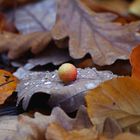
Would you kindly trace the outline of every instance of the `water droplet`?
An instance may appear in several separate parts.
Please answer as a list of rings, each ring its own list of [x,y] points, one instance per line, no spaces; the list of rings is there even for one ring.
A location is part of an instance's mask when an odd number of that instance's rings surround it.
[[[23,84],[26,86],[29,85],[29,82],[27,82]]]
[[[45,79],[42,79],[41,82],[45,82]]]
[[[35,85],[35,87],[39,87],[39,85]]]
[[[44,83],[46,85],[48,85],[52,83],[49,81]]]
[[[91,89],[96,87],[98,84],[96,83],[89,83],[85,84],[85,86],[87,89]]]

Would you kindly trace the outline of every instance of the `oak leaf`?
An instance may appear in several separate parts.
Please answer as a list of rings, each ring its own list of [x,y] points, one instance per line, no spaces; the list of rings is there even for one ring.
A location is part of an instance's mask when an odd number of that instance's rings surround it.
[[[50,97],[47,96],[46,103],[53,107],[56,106],[60,106],[67,112],[72,112],[78,109],[80,105],[85,103],[84,97],[86,89],[87,90],[93,88],[100,84],[102,82],[117,76],[115,75],[108,71],[98,71],[94,68],[90,69],[91,68],[88,68],[84,69],[76,69],[78,70],[78,74],[77,78],[78,79],[73,82],[68,84],[65,84],[59,79],[57,70],[52,72],[30,72],[25,70],[25,75],[23,69],[19,69],[19,73],[18,70],[15,74],[18,78],[18,74],[20,76],[22,72],[22,76],[26,76],[22,79],[19,77],[19,79],[21,79],[20,83],[17,88],[18,95],[18,99],[17,104],[19,104],[22,100],[22,105],[24,110],[26,110],[33,95],[41,95],[37,93],[39,93],[49,95]],[[39,96],[38,99],[39,101]]]
[[[11,11],[7,14],[8,18],[9,18],[13,17],[14,18],[14,22],[18,30],[23,34],[27,34],[35,32],[42,32],[46,31],[51,30],[54,24],[55,24],[57,9],[56,11],[57,7],[56,0],[44,0],[46,1],[41,1],[37,3],[33,4],[29,4],[18,8],[13,11]],[[14,17],[13,16],[14,14]]]
[[[7,137],[11,137],[15,135],[16,131],[16,129],[18,122],[17,116],[2,116],[4,117],[0,117],[0,138],[1,140],[5,140]]]
[[[77,59],[77,58],[81,58],[87,54],[88,53],[90,54],[94,62],[99,65],[111,64],[115,62],[115,60],[120,59],[128,59],[131,50],[135,45],[139,43],[140,38],[137,32],[139,30],[140,22],[132,22],[128,24],[123,25],[120,23],[113,22],[117,17],[118,16],[112,13],[96,13],[86,6],[83,2],[76,0],[59,0],[58,5],[58,12],[56,24],[52,30],[52,34],[53,38],[58,40],[68,36],[70,38],[69,42],[69,46],[70,56]]]
[[[14,91],[16,90],[17,82],[18,84],[18,79],[9,72],[4,70],[0,70],[0,104],[3,104],[5,101],[13,92]]]
[[[95,124],[99,130],[100,131],[102,132],[103,124],[106,118],[109,117],[113,118],[118,122],[122,129],[123,128],[130,128],[133,124],[136,128],[139,126],[140,120],[140,101],[139,103],[140,97],[140,81],[132,78],[130,77],[120,77],[109,80],[101,84],[96,88],[87,92],[86,98],[87,106],[88,113],[91,120],[93,124]]]
[[[12,59],[16,58],[22,55],[26,52],[31,49],[31,52],[35,54],[41,52],[51,40],[51,36],[49,32],[39,32],[33,33],[26,35],[21,35],[15,34],[8,32],[3,32],[1,33],[0,34],[0,41],[1,39],[0,46],[0,52],[8,51],[8,57]]]
[[[34,140],[45,140],[45,132],[47,131],[48,125],[55,122],[59,124],[67,130],[71,130],[74,129],[78,130],[84,128],[88,128],[92,126],[92,125],[89,119],[87,114],[86,109],[83,105],[79,110],[76,117],[74,118],[73,119],[66,115],[64,111],[58,107],[53,109],[52,114],[47,116],[39,113],[35,113],[34,118],[29,117],[24,115],[22,115],[19,117],[19,121],[16,133],[14,137],[13,138],[14,140],[16,139],[20,139],[20,137],[29,138],[30,138]]]
[[[41,66],[51,63],[56,66],[69,61],[73,59],[70,57],[67,49],[60,49],[56,47],[52,46],[48,46],[47,50],[45,50],[41,53],[36,55],[32,58],[28,59],[28,61],[24,66],[24,68],[29,69],[29,70],[37,66]]]
[[[62,127],[59,125],[55,123],[52,123],[48,128],[46,135],[46,139],[49,140],[126,140],[124,139],[131,140],[139,140],[140,138],[140,136],[134,135],[130,133],[124,133],[119,135],[112,139],[104,137],[104,136],[98,134],[98,132],[94,129],[96,128],[85,129],[77,130],[67,131]]]

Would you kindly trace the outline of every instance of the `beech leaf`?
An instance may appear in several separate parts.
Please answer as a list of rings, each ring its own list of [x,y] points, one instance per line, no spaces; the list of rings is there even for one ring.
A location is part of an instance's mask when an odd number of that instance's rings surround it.
[[[127,128],[131,128],[132,124],[133,125],[137,128],[139,126],[140,122],[140,109],[139,111],[140,105],[140,101],[139,103],[140,97],[140,81],[132,78],[130,77],[120,77],[109,80],[99,85],[98,87],[87,92],[86,98],[87,106],[88,113],[91,120],[93,124],[95,124],[99,130],[100,131],[102,132],[103,124],[106,118],[109,117],[113,118],[118,122],[121,127],[122,128],[126,129]]]
[[[17,104],[19,104],[21,100],[22,101],[23,109],[25,109],[26,110],[28,106],[32,96],[39,93],[46,94],[50,95],[49,101],[45,100],[49,103],[50,106],[60,106],[67,112],[72,112],[79,108],[80,104],[84,104],[84,97],[85,93],[84,92],[89,89],[93,88],[100,84],[102,82],[117,76],[115,75],[108,71],[98,71],[94,68],[92,69],[89,68],[85,69],[78,69],[78,73],[77,80],[69,84],[65,84],[59,79],[57,70],[52,72],[33,72],[25,71],[25,74],[23,70],[21,69],[14,74],[18,77],[18,72],[20,76],[20,70],[24,76],[25,75],[25,76],[20,82],[20,83],[17,88],[18,94],[18,100]]]
[[[118,59],[128,59],[131,50],[135,45],[139,43],[140,39],[140,35],[136,32],[139,31],[140,27],[140,22],[138,21],[123,25],[120,23],[113,22],[117,17],[118,16],[112,13],[96,13],[86,6],[86,5],[83,1],[77,0],[58,0],[58,12],[57,19],[58,19],[52,31],[53,38],[58,40],[68,36],[70,38],[69,42],[69,46],[70,56],[77,59],[77,58],[81,58],[87,54],[88,53],[90,54],[94,62],[95,63],[99,65],[111,64],[113,63]]]

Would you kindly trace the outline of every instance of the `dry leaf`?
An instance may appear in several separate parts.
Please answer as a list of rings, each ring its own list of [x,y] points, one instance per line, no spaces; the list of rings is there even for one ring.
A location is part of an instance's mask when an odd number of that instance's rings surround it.
[[[140,79],[140,46],[139,45],[133,49],[130,56],[130,62],[132,66],[132,77],[139,79]]]
[[[62,127],[59,125],[55,123],[52,123],[48,128],[47,130],[46,137],[47,140],[101,140],[98,136],[98,134],[96,130],[94,128],[86,129],[77,130],[67,131]]]
[[[13,11],[10,11],[10,13],[8,13],[8,17],[10,18],[14,16],[14,20],[15,24],[18,29],[22,34],[26,34],[35,32],[39,32],[48,30],[52,29],[53,26],[55,22],[56,16],[56,0],[44,0],[46,1],[41,1],[37,3],[24,6],[17,9]]]
[[[140,16],[140,0],[134,0],[134,2],[130,5],[129,10],[129,12],[137,16]]]
[[[119,135],[113,140],[126,140],[124,139],[129,140],[140,140],[140,136],[134,135],[130,133],[124,133]]]
[[[117,121],[111,118],[107,118],[104,123],[103,132],[102,132],[104,136],[108,137],[109,138],[113,138],[119,134],[122,133],[122,130],[118,123],[116,122]]]
[[[128,133],[121,134],[116,137],[113,139],[106,138],[97,134],[99,133],[93,128],[87,129],[83,129],[76,131],[78,130],[68,131],[67,131],[59,125],[55,123],[52,123],[48,128],[46,135],[46,139],[49,140],[126,140],[124,139],[129,140],[139,140],[140,138],[140,136],[135,135]]]
[[[94,62],[95,63],[99,65],[111,64],[115,62],[115,60],[120,59],[128,59],[128,56],[131,50],[135,45],[139,43],[140,38],[138,34],[137,36],[137,31],[139,30],[140,22],[133,22],[129,24],[123,25],[122,24],[113,22],[116,19],[117,15],[110,13],[96,13],[90,10],[90,8],[87,8],[85,4],[77,0],[65,0],[65,3],[63,0],[59,0],[58,7],[58,19],[52,31],[53,37],[55,39],[61,39],[67,36],[71,37],[70,38],[69,43],[70,56],[74,58],[82,58],[85,54],[89,53],[91,55]]]
[[[125,0],[121,1],[123,0],[112,0],[114,1],[110,0],[91,0],[93,4],[94,5],[90,5],[90,7],[94,10],[99,11],[103,10],[101,11],[105,10],[104,11],[106,10],[114,12],[124,16],[128,16],[128,10],[130,3],[129,1]],[[87,1],[89,1],[89,0],[85,0]],[[86,1],[84,0],[82,0],[84,1]]]
[[[139,103],[140,97],[140,81],[132,78],[130,77],[118,77],[120,78],[115,78],[111,80],[109,80],[101,84],[96,88],[87,92],[86,98],[88,113],[91,120],[93,124],[95,124],[99,130],[100,131],[102,132],[103,124],[105,120],[107,117],[111,117],[115,119],[120,125],[123,128],[129,128],[132,126],[138,127],[140,123],[140,101]]]
[[[26,110],[28,106],[32,96],[39,93],[50,95],[49,101],[45,101],[49,103],[50,106],[60,106],[67,112],[72,112],[79,108],[80,105],[85,103],[84,100],[85,91],[89,89],[93,88],[100,84],[102,82],[117,76],[115,75],[108,71],[98,71],[94,68],[92,69],[89,68],[85,69],[78,69],[78,73],[77,80],[71,83],[66,85],[61,81],[60,80],[57,73],[57,70],[52,72],[33,72],[25,71],[25,75],[23,70],[23,69],[18,70],[20,71],[15,73],[15,74],[18,78],[18,73],[19,73],[19,76],[22,72],[22,77],[24,74],[25,76],[20,82],[20,83],[17,88],[18,94],[18,105],[21,100],[22,102],[23,108]],[[38,99],[39,101],[39,96]]]
[[[37,66],[41,66],[51,63],[55,65],[59,65],[65,62],[67,62],[71,60],[72,58],[70,57],[67,49],[60,49],[56,47],[52,46],[48,47],[50,46],[48,46],[47,50],[42,52],[43,53],[41,53],[30,59],[28,61],[25,65],[24,68],[28,69],[29,70]]]
[[[85,107],[81,107],[78,112],[76,118],[73,119],[69,117],[65,114],[63,110],[58,107],[56,108],[54,108],[50,116],[46,116],[39,113],[35,113],[34,119],[27,116],[23,115],[19,117],[19,122],[17,132],[13,139],[17,139],[21,137],[30,138],[34,140],[45,140],[45,133],[48,127],[48,125],[54,122],[58,123],[59,124],[65,128],[67,130],[76,129],[76,130],[84,128],[88,128],[92,126],[87,114]]]
[[[8,20],[4,14],[5,13],[1,13],[0,11],[0,32],[7,31],[11,32],[15,32],[16,34],[17,30],[12,22],[10,22],[12,23],[8,22]]]
[[[8,51],[8,57],[12,59],[16,58],[22,55],[26,52],[31,49],[31,52],[35,54],[41,52],[48,44],[51,40],[51,36],[49,32],[38,32],[26,35],[20,35],[7,32],[4,32],[0,33],[0,41],[1,39],[0,46],[0,52]]]
[[[0,104],[3,104],[5,101],[13,92],[14,90],[15,92],[16,88],[18,81],[16,77],[15,77],[9,72],[2,70],[0,70]]]
[[[0,117],[0,139],[3,140],[4,140],[8,137],[13,137],[11,136],[15,135],[16,131],[16,127],[18,123],[17,116],[2,116],[4,117]]]

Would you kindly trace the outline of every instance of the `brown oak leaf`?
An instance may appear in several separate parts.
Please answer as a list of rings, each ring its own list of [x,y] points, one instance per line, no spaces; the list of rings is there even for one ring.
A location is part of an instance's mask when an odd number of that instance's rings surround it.
[[[25,110],[26,110],[33,95],[37,95],[39,93],[45,94],[50,96],[50,97],[47,96],[46,103],[53,107],[56,106],[60,106],[67,112],[72,112],[78,109],[80,105],[85,103],[84,99],[85,91],[89,89],[93,88],[100,84],[102,82],[117,76],[115,75],[108,71],[98,71],[94,68],[90,69],[91,68],[88,68],[84,69],[78,69],[78,73],[77,80],[69,84],[65,84],[59,79],[57,70],[52,72],[34,72],[24,71],[23,69],[19,69],[15,74],[18,78],[18,74],[20,76],[22,72],[23,79],[19,78],[20,79],[21,79],[20,83],[17,88],[18,94],[18,105],[22,100],[22,105]],[[49,97],[49,102],[47,100]],[[38,99],[39,101],[39,96]]]
[[[116,61],[114,60],[121,59],[128,59],[128,57],[132,48],[137,44],[138,44],[140,40],[140,36],[137,32],[140,28],[140,22],[138,21],[123,25],[120,23],[113,22],[117,17],[118,16],[112,13],[96,13],[89,8],[84,3],[79,0],[58,0],[58,14],[57,19],[58,19],[52,31],[53,38],[58,40],[68,36],[70,38],[69,43],[69,47],[70,55],[74,58],[81,58],[88,53],[91,55],[94,62],[99,65],[111,64]]]
[[[13,11],[11,11],[8,13],[7,14],[8,18],[9,18],[13,17],[14,18],[14,22],[19,31],[23,34],[27,34],[35,32],[49,31],[48,30],[52,29],[53,25],[55,24],[56,16],[57,11],[56,10],[57,7],[56,0],[44,0],[46,1],[41,1],[37,3],[33,4],[29,4],[22,7],[20,7]],[[14,17],[13,16],[14,14]]]
[[[37,32],[26,35],[21,35],[15,34],[8,32],[1,32],[0,35],[0,41],[1,39],[0,46],[0,52],[8,51],[8,57],[12,59],[16,58],[22,55],[26,52],[31,49],[31,52],[35,54],[41,52],[45,47],[46,49],[47,44],[51,41],[51,36],[49,32]]]
[[[13,138],[14,140],[23,137],[27,139],[28,138],[35,140],[45,140],[45,132],[47,131],[48,125],[55,122],[59,124],[67,130],[71,130],[73,129],[78,130],[84,128],[90,128],[92,125],[89,119],[87,114],[86,109],[83,105],[79,110],[76,117],[73,119],[67,116],[63,110],[58,107],[54,108],[51,114],[51,115],[46,116],[39,113],[35,113],[34,118],[29,117],[24,115],[22,115],[19,117],[19,121],[16,133],[14,137]]]
[[[140,121],[140,101],[139,103],[140,97],[140,81],[132,78],[130,77],[119,77],[111,80],[109,80],[101,84],[96,88],[87,92],[86,98],[87,106],[88,113],[91,120],[93,124],[95,124],[99,130],[100,131],[102,132],[103,124],[105,119],[108,117],[114,118],[119,124],[121,127],[122,128],[126,129],[127,128],[131,128],[131,126],[139,127]]]
[[[4,117],[0,117],[0,138],[1,140],[5,140],[7,137],[11,137],[15,135],[16,131],[16,129],[18,122],[17,116],[2,116]]]

